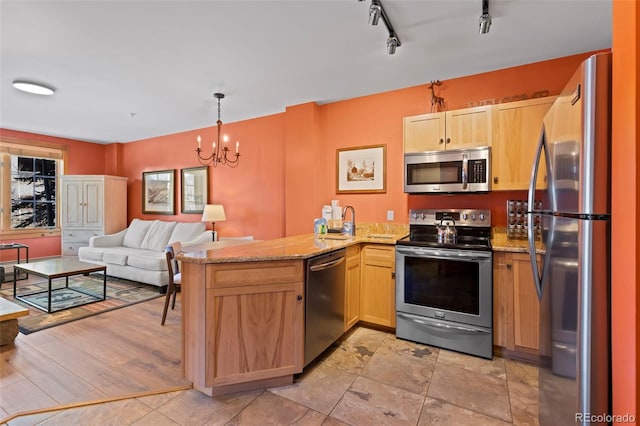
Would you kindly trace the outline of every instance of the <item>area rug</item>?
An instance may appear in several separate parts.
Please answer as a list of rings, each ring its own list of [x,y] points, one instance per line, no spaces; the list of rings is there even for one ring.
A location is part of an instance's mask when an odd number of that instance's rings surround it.
[[[79,300],[75,298],[82,298],[89,297],[75,291],[64,291],[58,290],[52,297],[52,309],[56,309],[56,306],[65,309],[49,314],[14,298],[12,285],[0,291],[0,296],[30,310],[29,316],[18,318],[20,332],[27,334],[91,316],[121,308],[163,296],[159,291],[159,287],[113,277],[107,277],[106,300],[102,300],[85,305],[73,307],[67,307]],[[75,276],[69,278],[69,285],[71,289],[78,288],[93,294],[102,295],[103,278],[99,273],[86,276]],[[43,281],[18,286],[18,293],[31,293],[47,289],[48,283]],[[46,293],[43,295],[33,296],[31,301],[46,306]],[[64,287],[65,283],[64,278],[53,281],[53,288]]]

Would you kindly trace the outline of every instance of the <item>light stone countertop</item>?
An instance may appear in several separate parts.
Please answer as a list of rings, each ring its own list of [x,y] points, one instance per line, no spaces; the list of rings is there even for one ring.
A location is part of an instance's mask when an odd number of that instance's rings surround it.
[[[186,248],[177,258],[183,262],[200,264],[263,261],[292,260],[306,259],[356,244],[364,243],[381,244],[394,244],[400,239],[408,235],[408,225],[398,224],[359,224],[356,233],[356,237],[347,237],[341,234],[327,234],[323,236],[316,236],[312,234],[307,234],[264,241],[256,240],[245,241],[229,240],[212,242]],[[495,227],[492,233],[492,250],[498,252],[510,252],[529,253],[528,240],[508,239],[505,228]],[[539,240],[536,244],[536,253],[544,254],[544,246]]]
[[[529,253],[528,239],[508,239],[507,236],[506,228],[501,228],[497,227],[492,229],[492,247],[493,251],[512,252]],[[541,241],[536,241],[536,253],[543,254],[545,251],[544,246]]]
[[[352,245],[362,243],[385,244],[394,244],[398,240],[408,235],[408,226],[399,224],[386,224],[382,225],[372,224],[358,224],[355,237],[347,237],[340,234],[327,234],[323,236],[316,236],[312,234],[307,234],[264,241],[243,241],[229,240],[207,243],[186,248],[182,254],[178,255],[177,259],[183,262],[200,264],[213,263],[227,263],[261,261],[295,260],[306,259]]]

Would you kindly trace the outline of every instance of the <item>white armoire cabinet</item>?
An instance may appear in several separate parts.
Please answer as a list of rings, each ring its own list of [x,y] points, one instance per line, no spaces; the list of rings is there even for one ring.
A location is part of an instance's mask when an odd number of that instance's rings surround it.
[[[88,246],[90,237],[100,235],[115,233],[127,227],[127,178],[107,175],[63,175],[61,179],[62,252],[62,256],[77,256],[78,248],[82,246]]]

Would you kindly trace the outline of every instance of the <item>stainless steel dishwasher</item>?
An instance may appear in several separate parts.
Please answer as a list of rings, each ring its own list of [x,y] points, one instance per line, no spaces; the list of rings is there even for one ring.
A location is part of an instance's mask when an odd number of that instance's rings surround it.
[[[344,334],[345,267],[346,249],[341,249],[330,253],[311,258],[307,261],[306,278],[305,331],[305,342],[304,365],[306,366]]]

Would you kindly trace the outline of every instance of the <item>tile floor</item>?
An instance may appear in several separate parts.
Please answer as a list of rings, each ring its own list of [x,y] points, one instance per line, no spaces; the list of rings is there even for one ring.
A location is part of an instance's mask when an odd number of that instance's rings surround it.
[[[537,367],[496,357],[491,361],[401,340],[386,332],[359,327],[312,364],[290,386],[234,394],[212,399],[194,390],[175,392],[71,409],[54,413],[44,420],[39,416],[37,424],[50,425],[262,425],[446,425],[475,425],[538,424]],[[27,416],[11,421],[11,424],[33,424]]]

